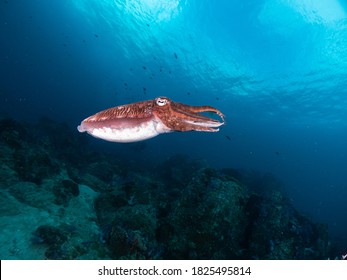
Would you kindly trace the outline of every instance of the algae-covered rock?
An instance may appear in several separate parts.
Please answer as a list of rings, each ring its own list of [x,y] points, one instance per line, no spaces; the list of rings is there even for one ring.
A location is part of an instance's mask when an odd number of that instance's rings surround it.
[[[17,172],[16,172],[6,164],[0,162],[0,188],[6,188],[11,185],[18,182],[19,181]]]
[[[247,198],[247,189],[243,186],[235,182],[219,176],[217,172],[211,169],[202,169],[191,176],[191,180],[186,188],[182,190],[181,197],[174,203],[173,210],[168,216],[168,223],[171,229],[165,241],[168,243],[167,250],[167,254],[174,258],[183,259],[191,258],[198,259],[214,259],[237,258],[242,250],[241,243],[247,219],[245,209]]]
[[[14,161],[15,165],[14,168],[18,174],[19,178],[24,181],[28,181],[40,184],[44,178],[48,178],[53,175],[57,174],[59,171],[59,166],[55,160],[51,156],[48,151],[42,148],[38,147],[28,147],[26,148],[17,150],[14,156]]]
[[[157,226],[156,209],[152,206],[139,204],[135,206],[126,206],[119,208],[115,214],[113,223],[110,229],[109,238],[107,241],[109,245],[113,257],[118,258],[135,259],[143,259],[152,258],[151,251],[158,246],[156,242],[155,237]]]
[[[54,197],[50,189],[45,187],[45,185],[38,185],[32,182],[18,182],[9,187],[8,191],[12,195],[20,202],[30,206],[38,208],[47,209],[51,208],[51,206]]]
[[[78,184],[73,181],[68,179],[64,179],[59,182],[53,186],[53,192],[55,196],[55,202],[60,205],[67,205],[70,199],[74,196],[78,196],[79,194],[79,189]]]
[[[274,190],[266,196],[253,196],[251,200],[255,203],[249,204],[250,220],[253,222],[249,224],[248,233],[248,247],[246,251],[246,258],[267,259],[320,259],[327,256],[329,249],[329,241],[326,230],[320,226],[311,222],[306,218],[297,212],[281,192]]]
[[[42,244],[46,244],[50,246],[59,246],[63,244],[63,243],[67,241],[67,234],[62,230],[57,227],[56,227],[49,225],[42,225],[37,228],[33,234],[32,241],[35,243]]]

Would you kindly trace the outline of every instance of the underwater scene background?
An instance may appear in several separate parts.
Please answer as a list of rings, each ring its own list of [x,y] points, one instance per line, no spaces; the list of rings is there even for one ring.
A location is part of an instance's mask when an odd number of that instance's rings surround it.
[[[329,259],[341,259],[347,250],[346,198],[347,194],[347,3],[341,0],[248,0],[244,1],[172,0],[0,0],[0,259]],[[192,132],[164,134],[146,141],[126,144],[106,142],[78,132],[77,127],[83,119],[99,111],[118,105],[153,99],[164,95],[175,101],[191,105],[208,105],[220,109],[226,117],[226,124],[216,133]]]

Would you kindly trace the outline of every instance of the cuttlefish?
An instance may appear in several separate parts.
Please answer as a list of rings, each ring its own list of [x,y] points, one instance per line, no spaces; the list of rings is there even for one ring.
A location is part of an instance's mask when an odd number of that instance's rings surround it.
[[[163,133],[178,131],[192,131],[215,132],[219,131],[219,127],[224,124],[224,115],[216,108],[209,106],[192,106],[176,102],[166,97],[157,97],[156,99],[138,102],[119,106],[107,109],[97,113],[83,120],[77,128],[79,132],[86,132],[94,137],[114,142],[135,142],[149,139]],[[202,112],[211,112],[215,113],[220,117],[222,121],[217,120],[197,113]]]

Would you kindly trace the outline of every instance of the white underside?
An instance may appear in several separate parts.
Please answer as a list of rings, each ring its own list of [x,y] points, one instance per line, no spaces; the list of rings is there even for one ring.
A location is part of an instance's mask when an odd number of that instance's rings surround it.
[[[152,138],[162,133],[166,133],[172,131],[160,122],[152,121],[145,122],[140,125],[135,127],[123,128],[120,129],[107,127],[97,128],[87,130],[87,133],[97,138],[103,139],[107,141],[116,142],[124,142],[122,143],[135,142],[140,141]]]

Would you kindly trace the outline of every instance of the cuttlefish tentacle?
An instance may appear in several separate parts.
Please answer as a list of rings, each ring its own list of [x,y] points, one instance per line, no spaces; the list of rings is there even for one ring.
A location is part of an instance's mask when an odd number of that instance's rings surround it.
[[[186,120],[184,120],[180,118],[171,118],[169,119],[162,119],[162,121],[166,126],[170,127],[174,130],[183,132],[188,131],[199,131],[212,132],[216,132],[220,130],[216,127],[218,127],[224,124],[214,120],[214,122],[209,121],[209,122],[204,121],[204,122],[195,120],[194,118],[194,121]]]
[[[194,113],[207,112],[213,112],[220,116],[224,123],[225,119],[225,117],[220,110],[217,109],[211,106],[191,106],[180,103],[175,103],[175,108],[177,108],[179,107],[185,111],[190,111]]]

